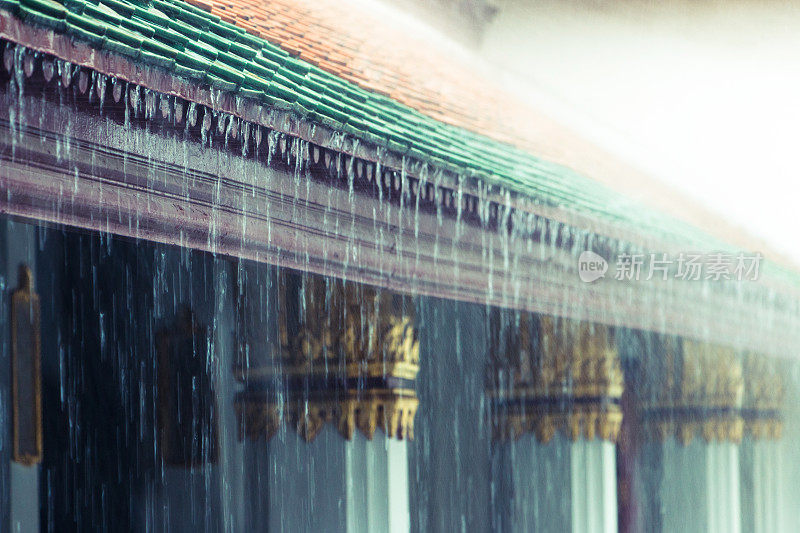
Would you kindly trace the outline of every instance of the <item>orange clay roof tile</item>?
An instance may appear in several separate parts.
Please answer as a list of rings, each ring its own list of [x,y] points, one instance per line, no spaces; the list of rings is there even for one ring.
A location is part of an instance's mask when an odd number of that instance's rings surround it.
[[[213,1],[201,0],[184,0],[188,3],[194,6],[209,12],[212,10],[213,5]]]

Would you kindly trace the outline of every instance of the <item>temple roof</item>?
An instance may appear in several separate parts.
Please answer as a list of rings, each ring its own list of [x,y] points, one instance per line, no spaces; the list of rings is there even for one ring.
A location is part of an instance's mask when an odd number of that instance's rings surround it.
[[[589,285],[578,276],[578,254],[592,249],[613,262],[626,254],[666,254],[762,251],[714,231],[720,221],[697,225],[669,209],[660,210],[628,193],[641,174],[630,173],[623,185],[605,182],[596,147],[519,102],[455,44],[411,21],[382,21],[394,13],[376,2],[355,10],[361,0],[349,0],[340,14],[332,3],[300,0],[289,9],[279,0],[244,7],[163,0],[135,4],[125,0],[63,0],[0,0],[0,37],[3,41],[0,126],[2,213],[188,247],[355,281],[409,294],[422,294],[734,344],[745,349],[787,354],[796,345],[797,273],[764,261],[755,283],[710,283],[670,278],[651,283],[605,277]],[[611,177],[626,176],[612,167]]]
[[[335,4],[326,1],[312,8],[310,2],[247,0],[215,4],[201,0],[153,0],[149,3],[133,3],[122,0],[66,0],[62,5],[52,0],[0,0],[0,5],[30,24],[47,27],[100,49],[169,71],[176,75],[282,109],[289,109],[311,120],[400,153],[461,174],[480,174],[488,181],[531,196],[546,205],[564,206],[615,221],[634,223],[661,234],[666,228],[671,233],[680,227],[647,210],[635,209],[611,190],[563,166],[542,159],[506,141],[515,140],[523,146],[530,137],[515,131],[513,125],[525,123],[513,114],[521,112],[512,99],[454,55],[450,60],[425,46],[398,46],[401,40],[415,36],[391,35],[386,25],[374,25],[374,34],[355,37],[343,30],[355,15],[341,9],[333,15]],[[683,226],[678,234],[698,236],[689,226]]]
[[[499,86],[472,56],[426,27],[386,23],[383,19],[397,14],[380,5],[344,5],[330,0],[237,0],[224,2],[209,0],[152,0],[148,2],[63,0],[0,0],[0,6],[32,26],[46,27],[92,47],[163,70],[188,81],[284,111],[400,155],[461,176],[477,177],[482,181],[525,196],[536,203],[561,209],[683,246],[710,249],[741,249],[742,241],[726,237],[734,233],[714,231],[715,224],[698,223],[690,217],[670,215],[618,192],[641,178],[606,154],[596,158],[598,148],[518,100],[511,92]],[[608,187],[610,181],[624,186]]]

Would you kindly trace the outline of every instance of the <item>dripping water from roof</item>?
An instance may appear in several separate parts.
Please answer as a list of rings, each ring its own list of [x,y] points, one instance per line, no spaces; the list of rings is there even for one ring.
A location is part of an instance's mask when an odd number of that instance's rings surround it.
[[[380,149],[374,163],[353,156],[365,146],[341,132],[332,142],[338,150],[323,149],[303,139],[242,121],[240,117],[188,103],[179,120],[178,100],[112,77],[109,91],[107,77],[92,73],[87,91],[79,89],[79,67],[55,60],[59,105],[39,102],[26,78],[23,51],[13,50],[14,71],[4,95],[11,125],[12,160],[29,140],[25,119],[39,105],[33,121],[41,127],[63,119],[61,134],[55,140],[56,160],[74,180],[56,201],[67,203],[85,187],[84,176],[102,173],[106,151],[95,148],[84,161],[79,153],[87,137],[119,152],[114,164],[126,183],[145,183],[134,195],[143,207],[128,220],[131,240],[111,235],[110,230],[82,234],[60,226],[41,230],[42,261],[51,261],[49,289],[61,299],[47,310],[57,332],[45,354],[56,392],[46,400],[65,430],[60,457],[49,458],[44,482],[51,529],[59,529],[58,513],[70,513],[85,528],[115,527],[115,518],[147,530],[167,529],[179,522],[204,530],[242,530],[276,522],[290,530],[310,523],[322,504],[307,495],[333,490],[309,465],[332,467],[342,475],[351,463],[331,427],[309,446],[284,426],[271,441],[240,441],[231,399],[244,385],[233,376],[233,361],[241,349],[245,367],[279,358],[281,346],[279,295],[282,273],[294,280],[291,305],[297,308],[299,324],[327,323],[333,328],[356,316],[357,334],[370,347],[380,333],[370,317],[380,312],[382,299],[363,297],[362,305],[334,312],[337,280],[328,276],[320,293],[313,288],[314,275],[266,265],[275,260],[269,245],[309,268],[314,254],[322,257],[320,269],[352,282],[359,274],[370,246],[378,249],[377,276],[391,281],[398,268],[420,273],[428,257],[442,270],[452,262],[454,281],[469,273],[465,249],[476,242],[488,282],[482,306],[421,296],[424,281],[416,280],[402,304],[413,310],[423,343],[423,369],[417,386],[426,409],[418,415],[418,439],[409,444],[412,521],[421,531],[439,524],[445,530],[480,530],[490,524],[490,435],[482,416],[485,410],[484,371],[493,332],[488,317],[499,293],[511,294],[511,307],[528,307],[531,281],[527,269],[542,268],[555,288],[567,287],[573,272],[553,265],[554,256],[573,266],[584,250],[639,253],[637,245],[595,235],[585,229],[511,208],[512,192],[483,186],[476,198],[499,197],[497,202],[477,201],[477,224],[470,220],[471,175],[456,175],[456,190],[446,190],[448,176],[427,164],[418,169],[403,155],[399,169],[384,165]],[[194,314],[203,332],[190,336],[187,358],[203,370],[183,369],[190,378],[176,387],[192,407],[180,412],[201,427],[190,447],[203,464],[181,467],[164,461],[158,420],[161,396],[158,333],[173,330],[187,306]],[[170,171],[180,175],[181,186],[167,204],[170,214],[182,217],[201,184],[208,203],[190,214],[207,222],[205,252],[189,249],[198,243],[177,223],[174,247],[147,241],[147,211],[165,206],[149,202],[148,192],[166,188]],[[273,220],[284,208],[298,224],[319,209],[320,238],[345,235],[344,255],[304,234],[299,242],[273,242]],[[306,491],[295,501],[284,501],[285,515],[258,505],[301,484]],[[659,315],[658,301],[635,302],[633,287],[611,303],[616,306],[641,305],[641,313]],[[701,283],[686,311],[690,313],[709,303],[718,291],[710,282]],[[551,309],[554,315],[570,315],[591,296],[569,294]],[[287,410],[288,378],[279,372],[273,397]],[[266,233],[266,249],[251,253],[246,237],[252,231]],[[256,261],[232,259],[220,243],[240,239],[240,254]],[[79,122],[88,113],[78,96],[103,109],[102,117]],[[226,226],[224,215],[232,205],[241,207],[240,225]],[[511,330],[520,323],[521,312],[507,310],[504,328]],[[372,234],[357,236],[356,223],[370,216]],[[565,458],[561,453],[542,459],[544,467],[554,469]],[[525,256],[536,249],[541,264],[530,265]],[[678,291],[668,284],[660,295],[673,299]],[[561,494],[562,486],[549,479],[546,490]],[[735,286],[733,298],[746,300],[745,290]],[[232,193],[223,187],[228,181],[243,185]],[[326,358],[323,377],[337,371]],[[370,447],[381,453],[380,431]],[[778,295],[768,294],[767,306],[777,303]],[[629,363],[648,354],[629,354]],[[110,229],[114,213],[100,227]],[[117,102],[125,109],[113,118]],[[540,287],[543,300],[553,295]],[[73,494],[62,490],[76,482]],[[313,305],[323,299],[322,313]]]

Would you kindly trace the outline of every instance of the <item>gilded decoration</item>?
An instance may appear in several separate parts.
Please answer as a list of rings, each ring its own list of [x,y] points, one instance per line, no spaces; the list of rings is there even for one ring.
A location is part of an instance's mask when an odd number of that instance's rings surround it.
[[[782,436],[783,426],[782,410],[784,402],[785,390],[784,376],[785,368],[780,360],[760,354],[749,353],[744,356],[744,374],[745,378],[744,387],[743,413],[745,433],[757,439],[778,439]]]
[[[491,317],[492,341],[489,392],[493,402],[493,426],[496,439],[513,439],[531,431],[543,443],[549,442],[558,430],[574,441],[580,438],[616,441],[622,420],[622,413],[619,403],[623,389],[623,375],[618,354],[611,341],[607,327],[595,324],[529,314],[513,314],[494,309]]]
[[[41,462],[43,445],[42,424],[41,361],[40,351],[41,347],[40,306],[39,296],[34,287],[33,273],[27,265],[19,266],[18,287],[11,295],[11,333],[10,338],[11,358],[12,426],[12,460],[28,467]]]
[[[263,436],[270,440],[283,427],[294,430],[307,441],[313,441],[326,422],[333,424],[344,438],[351,440],[356,428],[369,439],[373,437],[376,430],[380,429],[388,436],[402,440],[414,438],[414,420],[419,402],[414,390],[371,390],[360,394],[350,393],[339,399],[327,399],[323,398],[304,400],[299,399],[282,402],[258,397],[242,397],[235,405],[241,422],[240,438],[256,439]]]
[[[282,271],[278,278],[278,346],[274,357],[239,371],[248,386],[239,396],[236,404],[241,425],[240,437],[256,438],[263,436],[270,438],[283,426],[295,429],[305,440],[312,441],[327,422],[333,424],[344,438],[351,439],[356,428],[370,439],[379,428],[388,436],[400,439],[412,439],[414,419],[419,402],[414,389],[414,381],[419,369],[419,343],[414,325],[413,307],[397,295],[371,287],[318,276]]]
[[[663,343],[660,350],[647,358],[641,377],[641,395],[643,422],[661,441],[673,436],[683,445],[688,445],[696,436],[708,442],[715,441],[741,442],[745,426],[742,410],[745,388],[742,360],[732,348],[689,340],[666,339]]]

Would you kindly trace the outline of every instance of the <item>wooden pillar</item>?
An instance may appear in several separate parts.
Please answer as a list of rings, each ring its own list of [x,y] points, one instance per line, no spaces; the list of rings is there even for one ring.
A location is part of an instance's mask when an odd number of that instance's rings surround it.
[[[498,489],[495,512],[501,521],[499,528],[510,531],[551,530],[604,533],[617,531],[616,466],[615,442],[622,419],[619,403],[623,387],[623,378],[618,356],[605,326],[526,314],[514,315],[496,311],[492,318],[492,331],[495,335],[489,381],[489,394],[492,399],[492,420],[495,432],[495,472]],[[503,317],[513,317],[504,324]]]

